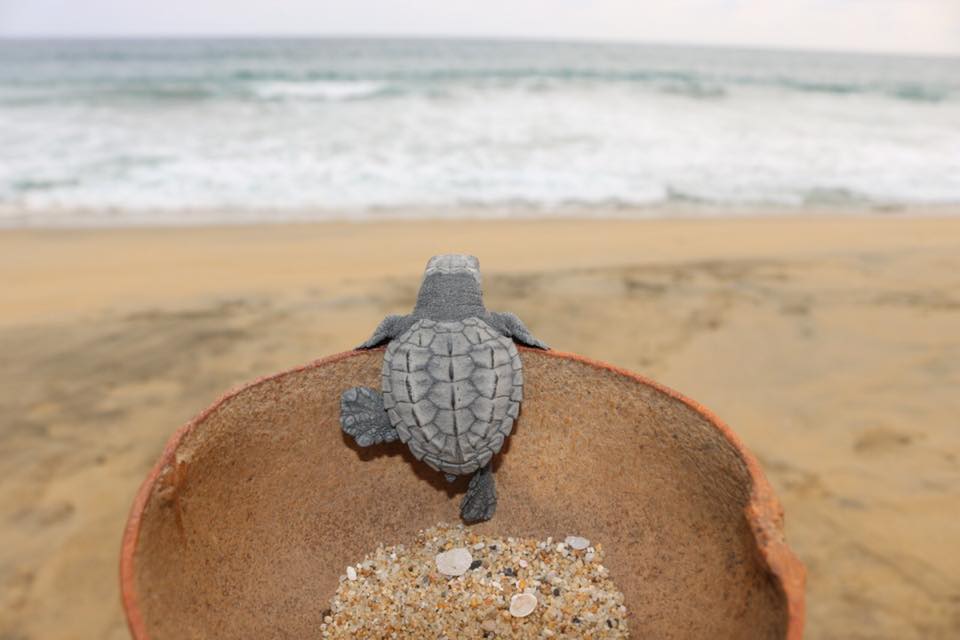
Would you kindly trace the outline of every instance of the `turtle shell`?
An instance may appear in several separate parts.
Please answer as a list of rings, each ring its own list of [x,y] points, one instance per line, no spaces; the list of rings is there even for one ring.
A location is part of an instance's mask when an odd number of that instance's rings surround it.
[[[401,439],[416,457],[438,471],[456,475],[469,474],[485,466],[502,447],[519,413],[523,382],[521,361],[515,344],[479,318],[473,317],[459,321],[441,322],[421,318],[402,335],[389,343],[385,353],[382,372],[384,406]]]

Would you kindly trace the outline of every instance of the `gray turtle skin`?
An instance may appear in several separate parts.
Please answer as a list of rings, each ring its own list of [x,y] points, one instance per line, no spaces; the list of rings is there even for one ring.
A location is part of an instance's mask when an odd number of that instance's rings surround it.
[[[548,347],[532,335],[514,314],[489,312],[483,307],[478,260],[474,256],[446,255],[432,257],[427,265],[414,312],[406,316],[388,316],[360,348],[370,348],[388,341],[381,374],[382,393],[368,387],[356,387],[346,390],[341,397],[341,426],[361,447],[398,440],[407,445],[414,456],[453,481],[457,476],[473,474],[461,507],[461,517],[469,523],[491,519],[496,508],[496,493],[490,464],[492,457],[500,451],[518,416],[523,398],[523,367],[514,341],[544,349]]]

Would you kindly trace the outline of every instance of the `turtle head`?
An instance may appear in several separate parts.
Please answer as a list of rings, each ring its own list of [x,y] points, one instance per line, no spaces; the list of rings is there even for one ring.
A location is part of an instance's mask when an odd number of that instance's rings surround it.
[[[446,254],[434,256],[428,261],[424,275],[424,279],[434,274],[467,274],[473,277],[479,286],[481,280],[479,268],[479,260],[474,256],[462,254]]]
[[[479,261],[475,256],[459,254],[446,254],[432,257],[427,263],[414,312],[418,315],[436,320],[456,320],[485,314],[482,298]]]

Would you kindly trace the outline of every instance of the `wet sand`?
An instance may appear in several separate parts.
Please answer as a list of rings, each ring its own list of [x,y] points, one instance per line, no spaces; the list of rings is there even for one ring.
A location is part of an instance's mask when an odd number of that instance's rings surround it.
[[[425,260],[434,253],[466,250],[481,257],[488,307],[515,311],[549,344],[636,370],[697,399],[730,424],[757,456],[786,507],[788,541],[809,568],[808,638],[948,638],[960,636],[960,428],[960,217],[822,217],[651,221],[415,222],[163,229],[0,231],[0,451],[0,638],[127,638],[117,593],[119,537],[134,493],[171,433],[231,385],[346,349],[364,339],[384,314],[409,310]]]

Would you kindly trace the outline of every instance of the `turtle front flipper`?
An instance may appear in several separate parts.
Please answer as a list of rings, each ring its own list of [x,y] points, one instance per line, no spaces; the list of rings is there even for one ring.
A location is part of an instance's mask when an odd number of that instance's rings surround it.
[[[385,317],[375,330],[372,336],[358,346],[357,349],[366,349],[374,347],[386,341],[391,340],[401,335],[412,325],[415,320],[412,316],[391,314]]]
[[[471,479],[465,496],[461,503],[460,511],[461,517],[466,523],[475,523],[490,520],[496,511],[497,499],[495,485],[491,464],[488,463],[485,467],[476,472]]]
[[[519,317],[512,313],[508,312],[489,312],[487,322],[497,329],[504,335],[510,337],[519,342],[525,345],[542,349],[547,350],[549,349],[548,345],[535,337],[532,334]]]
[[[359,446],[365,447],[386,442],[391,442],[398,439],[398,433],[393,426],[385,409],[381,393],[368,387],[353,387],[342,393],[341,400],[341,412],[340,421],[342,430],[353,438]]]

